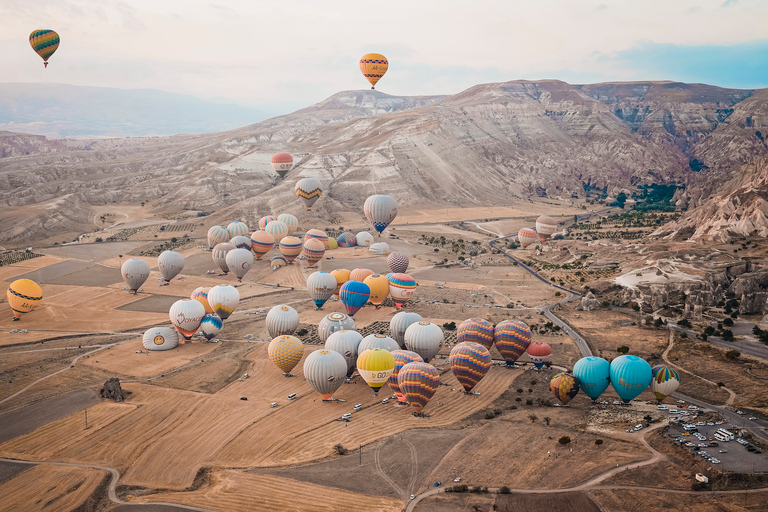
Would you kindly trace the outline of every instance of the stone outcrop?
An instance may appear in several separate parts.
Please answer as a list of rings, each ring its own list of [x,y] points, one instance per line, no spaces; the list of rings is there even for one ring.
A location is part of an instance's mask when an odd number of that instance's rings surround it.
[[[590,290],[582,299],[575,309],[582,311],[592,311],[601,308],[601,303],[594,295]]]
[[[120,383],[119,379],[113,377],[106,381],[103,387],[100,391],[100,395],[104,398],[111,399],[117,402],[124,402],[124,395]]]

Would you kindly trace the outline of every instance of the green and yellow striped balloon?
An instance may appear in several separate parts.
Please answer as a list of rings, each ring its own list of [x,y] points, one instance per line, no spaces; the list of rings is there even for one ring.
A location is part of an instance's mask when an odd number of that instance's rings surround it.
[[[59,35],[55,31],[46,29],[32,31],[29,37],[30,44],[33,49],[44,61],[44,66],[47,68],[48,60],[58,48],[60,41]]]

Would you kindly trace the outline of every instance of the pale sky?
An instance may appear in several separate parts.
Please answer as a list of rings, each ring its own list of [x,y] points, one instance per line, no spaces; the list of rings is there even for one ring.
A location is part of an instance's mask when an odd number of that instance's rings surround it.
[[[48,82],[123,88],[150,88],[193,95],[204,99],[219,98],[271,111],[287,111],[317,102],[338,91],[369,88],[357,65],[364,52],[384,53],[391,65],[376,89],[394,95],[453,94],[478,83],[520,79],[558,78],[573,83],[625,80],[669,79],[743,88],[768,87],[768,0],[471,0],[390,0],[384,3],[344,0],[129,0],[0,0],[0,82]],[[45,27],[58,31],[62,43],[46,69],[28,44],[29,32]]]

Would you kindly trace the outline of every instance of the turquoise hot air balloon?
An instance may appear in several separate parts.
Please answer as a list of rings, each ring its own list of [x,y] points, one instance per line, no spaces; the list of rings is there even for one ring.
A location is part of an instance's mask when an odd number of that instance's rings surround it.
[[[339,296],[347,314],[351,317],[360,309],[363,307],[370,297],[370,287],[362,282],[356,281],[347,281],[340,287]]]
[[[579,379],[581,390],[595,402],[598,397],[605,391],[610,383],[610,364],[605,359],[598,357],[591,356],[579,359],[574,366],[573,371],[573,375]]]
[[[610,376],[612,385],[621,399],[627,404],[646,389],[650,383],[652,378],[652,373],[651,366],[644,360],[636,356],[630,355],[623,355],[611,361],[610,368]]]

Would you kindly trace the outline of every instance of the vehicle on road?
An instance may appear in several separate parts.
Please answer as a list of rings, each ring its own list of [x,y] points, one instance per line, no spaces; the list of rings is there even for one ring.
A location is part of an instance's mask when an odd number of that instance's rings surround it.
[[[414,500],[415,499],[415,495],[413,493],[410,497],[411,500]]]

